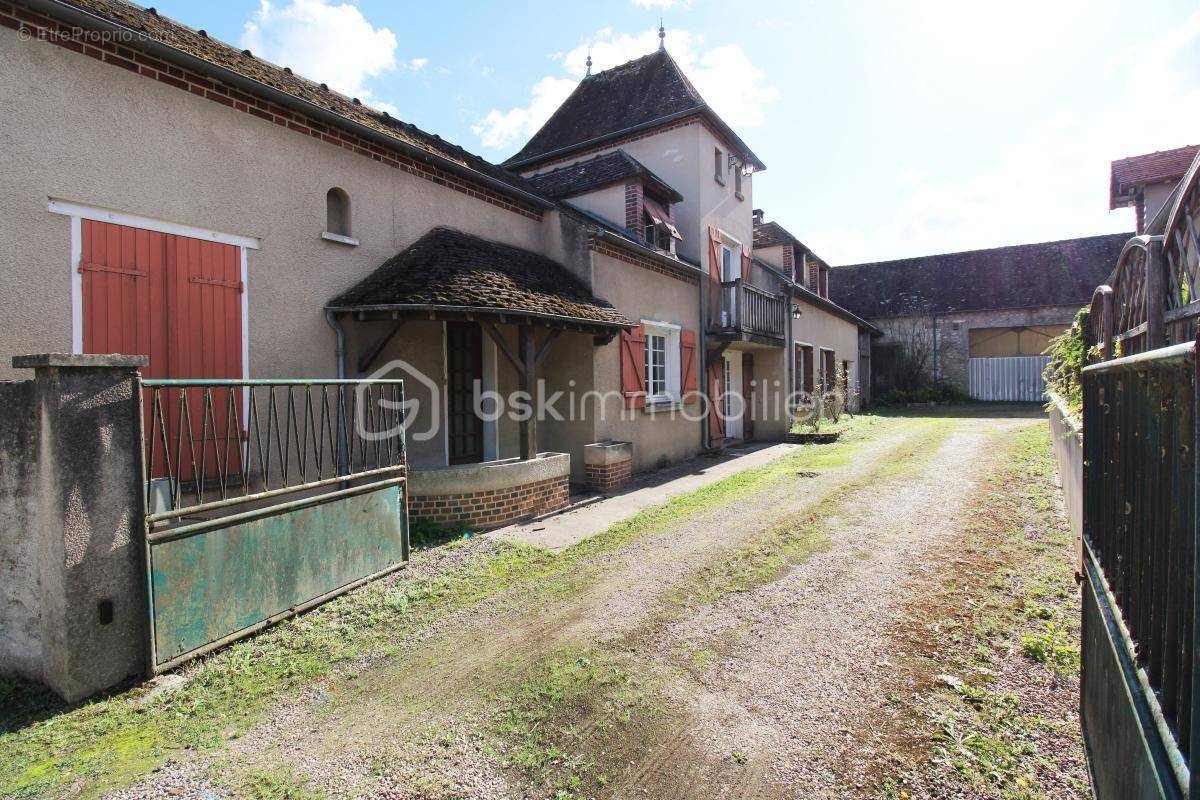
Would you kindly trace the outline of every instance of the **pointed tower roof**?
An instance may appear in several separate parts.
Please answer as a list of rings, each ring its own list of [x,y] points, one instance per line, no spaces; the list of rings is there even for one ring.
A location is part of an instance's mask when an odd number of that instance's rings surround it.
[[[520,169],[622,136],[696,114],[705,116],[744,158],[760,170],[766,167],[722,119],[715,114],[666,50],[660,49],[650,54],[585,78],[527,144],[503,165],[511,169]]]

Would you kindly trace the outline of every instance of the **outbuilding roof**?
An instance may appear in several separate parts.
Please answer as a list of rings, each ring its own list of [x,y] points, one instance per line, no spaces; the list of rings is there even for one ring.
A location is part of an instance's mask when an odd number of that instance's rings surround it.
[[[1183,147],[1115,160],[1111,164],[1110,189],[1110,208],[1114,209],[1125,206],[1134,201],[1136,188],[1162,182],[1176,182],[1182,178],[1200,150],[1200,145],[1188,145]]]
[[[909,315],[1055,306],[1082,306],[1089,302],[1095,288],[1106,281],[1132,232],[954,253],[831,268],[828,289],[833,300],[864,319],[875,319]]]
[[[638,177],[654,190],[672,202],[681,202],[683,198],[681,194],[650,170],[622,149],[600,155],[537,175],[529,177],[530,183],[546,196],[556,199],[574,196],[620,182],[632,177]]]
[[[585,78],[525,146],[503,164],[511,168],[520,168],[624,135],[695,114],[702,115],[718,129],[742,155],[758,169],[765,169],[764,165],[721,118],[716,115],[664,48],[653,53]]]
[[[335,311],[457,309],[486,314],[524,316],[610,328],[632,327],[632,323],[608,302],[593,295],[585,285],[558,262],[528,250],[477,237],[449,227],[436,227],[381,265],[376,271],[328,303],[327,308]]]
[[[286,67],[277,65],[162,15],[152,8],[144,8],[119,0],[24,0],[32,7],[58,19],[96,29],[119,28],[129,32],[128,45],[149,50],[157,57],[191,67],[189,59],[228,72],[242,79],[243,88],[252,93],[275,92],[309,107],[326,112],[341,125],[364,127],[395,147],[426,154],[459,171],[472,173],[492,186],[514,193],[541,206],[551,206],[524,179],[450,142],[330,89],[326,85],[296,74]]]

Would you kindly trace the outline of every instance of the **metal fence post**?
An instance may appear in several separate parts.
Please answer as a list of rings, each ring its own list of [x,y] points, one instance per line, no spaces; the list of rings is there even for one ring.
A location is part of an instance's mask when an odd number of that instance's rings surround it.
[[[1200,710],[1200,655],[1200,648],[1195,645],[1200,642],[1200,580],[1195,580],[1200,574],[1200,514],[1195,514],[1192,521],[1193,561],[1191,565],[1193,580],[1193,636],[1191,682],[1190,736],[1188,757],[1189,777],[1188,797],[1200,799]],[[1193,404],[1192,423],[1192,453],[1200,453],[1196,448],[1200,445],[1200,425],[1195,424],[1200,401]],[[1195,389],[1200,390],[1200,335],[1197,339],[1197,350],[1193,352],[1193,362],[1192,369]],[[1195,502],[1200,502],[1200,458],[1196,458],[1193,469],[1192,491]]]

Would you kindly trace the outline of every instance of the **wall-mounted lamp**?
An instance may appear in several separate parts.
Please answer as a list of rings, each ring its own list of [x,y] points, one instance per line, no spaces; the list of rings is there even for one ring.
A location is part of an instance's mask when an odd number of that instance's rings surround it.
[[[793,320],[798,320],[802,317],[802,312],[799,306],[793,306],[791,314]]]

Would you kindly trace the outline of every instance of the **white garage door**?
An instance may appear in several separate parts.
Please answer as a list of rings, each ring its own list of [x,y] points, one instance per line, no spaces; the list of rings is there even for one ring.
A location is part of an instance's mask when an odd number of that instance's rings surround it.
[[[1014,357],[968,358],[969,380],[969,393],[973,399],[988,401],[1016,401],[1039,402],[1045,399],[1046,388],[1043,373],[1049,361],[1047,356],[1020,356]]]

